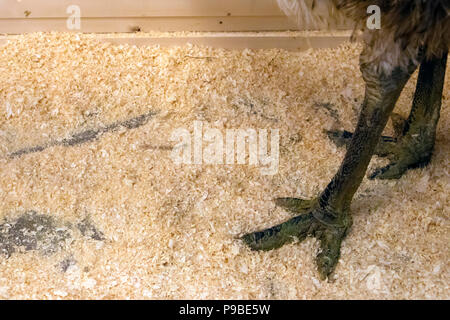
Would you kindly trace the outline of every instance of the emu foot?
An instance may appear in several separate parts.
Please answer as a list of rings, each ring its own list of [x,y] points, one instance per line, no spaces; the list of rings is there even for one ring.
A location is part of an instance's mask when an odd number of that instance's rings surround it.
[[[375,150],[374,154],[381,157],[387,157],[391,162],[386,166],[375,170],[369,175],[369,179],[399,179],[407,170],[424,167],[428,164],[431,158],[434,138],[428,137],[423,131],[419,134],[413,134],[409,132],[397,138],[382,136]],[[352,138],[353,133],[345,131],[327,131],[328,137],[339,147],[348,145]]]
[[[398,143],[390,158],[391,162],[387,166],[375,169],[369,176],[369,179],[399,179],[407,170],[411,169],[422,168],[428,165],[431,159],[434,143],[427,139],[421,139],[420,135],[406,134]]]
[[[316,258],[316,262],[320,276],[322,280],[326,279],[334,270],[339,259],[341,244],[347,233],[351,225],[351,219],[349,215],[345,215],[345,219],[329,218],[330,214],[325,213],[316,200],[307,200],[292,198],[280,198],[275,200],[277,205],[281,206],[292,212],[301,214],[279,225],[257,232],[246,234],[242,238],[251,249],[256,250],[262,250],[266,251],[278,248],[297,239],[301,241],[309,236],[317,238],[320,242],[320,250]]]
[[[381,137],[374,152],[375,155],[382,157],[387,157],[393,154],[395,150],[397,142],[397,138],[386,136],[381,136]],[[336,146],[341,147],[347,146],[350,142],[353,136],[353,133],[345,130],[339,131],[341,130],[334,130],[330,131],[326,131],[329,138]]]

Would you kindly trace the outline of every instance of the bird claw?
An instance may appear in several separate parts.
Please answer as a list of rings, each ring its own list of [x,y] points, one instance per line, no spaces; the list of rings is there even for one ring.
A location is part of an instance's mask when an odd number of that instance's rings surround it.
[[[320,240],[321,245],[321,249],[316,259],[317,267],[322,279],[327,278],[334,270],[338,262],[341,244],[351,224],[351,219],[345,219],[339,224],[325,224],[319,219],[314,216],[321,216],[318,212],[320,208],[316,199],[310,200],[291,198],[279,198],[275,200],[276,204],[287,209],[292,212],[304,213],[278,225],[261,231],[246,234],[241,239],[253,250],[260,250],[267,251],[279,248],[285,244],[289,243],[297,239],[301,241],[310,236],[315,237]]]

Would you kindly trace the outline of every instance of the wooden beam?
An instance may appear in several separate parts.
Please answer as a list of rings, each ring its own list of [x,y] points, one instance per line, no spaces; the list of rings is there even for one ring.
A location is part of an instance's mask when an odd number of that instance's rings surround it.
[[[260,31],[283,30],[295,29],[295,25],[286,18],[273,16],[275,17],[164,17],[142,18],[85,18],[81,20],[81,28],[78,30],[69,30],[67,26],[67,18],[15,19],[0,19],[0,33],[7,34],[18,34],[32,32],[47,32],[51,31],[95,33],[130,32],[138,30],[146,32],[153,31],[165,31],[169,32],[174,31]]]
[[[142,34],[131,35],[125,34],[91,34],[86,36],[92,37],[102,41],[117,44],[125,44],[141,46],[148,45],[159,45],[164,47],[179,46],[185,45],[189,43],[196,45],[210,46],[219,48],[234,49],[242,49],[246,48],[255,49],[260,49],[281,48],[289,50],[305,50],[311,48],[326,48],[335,47],[349,40],[350,36],[350,31],[341,31],[337,32],[257,32],[243,32],[231,33],[225,32],[217,33],[213,32],[197,33],[192,33],[168,35],[165,33],[160,36],[154,36]],[[19,36],[0,36],[0,44],[10,40],[12,41]]]
[[[76,5],[80,7],[82,18],[94,17],[96,18],[103,17],[207,17],[246,16],[284,16],[278,7],[275,0],[170,0],[166,1],[158,0],[131,0],[127,1],[119,0],[22,0],[2,0],[0,3],[0,18],[34,18],[65,18],[70,15],[66,12],[69,6]]]

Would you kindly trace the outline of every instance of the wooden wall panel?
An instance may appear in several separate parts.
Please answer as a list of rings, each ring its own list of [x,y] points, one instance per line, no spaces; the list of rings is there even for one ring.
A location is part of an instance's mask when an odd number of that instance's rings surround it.
[[[132,32],[136,30],[147,31],[264,31],[296,30],[295,24],[283,15],[278,7],[275,0],[126,0],[0,0],[0,33],[7,34],[18,34],[27,32],[48,31],[63,31],[111,33],[116,32]],[[68,7],[74,5],[79,6],[81,13],[81,28],[72,30],[66,25],[70,15],[67,11]]]
[[[296,26],[288,20],[279,9],[275,0],[126,0],[0,0],[0,33],[14,34],[37,31],[68,31],[109,33],[110,32],[131,32],[135,30],[150,31],[248,31],[269,30],[281,30],[292,29]],[[81,29],[70,30],[67,26],[67,21],[70,15],[67,11],[69,6],[77,5],[81,12]]]

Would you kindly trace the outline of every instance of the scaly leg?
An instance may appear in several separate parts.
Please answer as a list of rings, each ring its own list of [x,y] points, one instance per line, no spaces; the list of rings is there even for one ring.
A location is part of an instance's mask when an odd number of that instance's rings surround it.
[[[292,198],[277,199],[277,204],[285,207],[289,210],[302,214],[274,227],[245,235],[243,239],[253,250],[270,250],[280,247],[284,244],[292,241],[296,238],[301,240],[309,236],[316,237],[320,242],[321,250],[317,256],[316,261],[321,278],[325,279],[332,273],[339,259],[341,243],[351,226],[350,203],[364,176],[368,165],[389,117],[402,90],[415,68],[413,63],[407,71],[395,67],[390,75],[379,74],[367,65],[362,65],[361,69],[366,85],[366,94],[355,132],[349,144],[347,152],[338,172],[318,198],[314,200],[304,200]]]
[[[443,89],[445,77],[447,58],[447,53],[441,58],[437,58],[423,62],[420,68],[419,75],[411,112],[405,124],[404,130],[403,134],[398,143],[392,151],[391,160],[390,164],[382,168],[376,169],[370,176],[371,179],[399,179],[407,170],[426,166],[430,161],[435,143],[436,131],[441,109]]]
[[[436,58],[428,61],[424,61],[421,65],[411,112],[403,127],[403,133],[397,138],[382,136],[376,148],[374,154],[383,157],[387,157],[391,160],[390,164],[382,168],[375,170],[369,177],[372,179],[376,178],[381,179],[399,179],[407,170],[426,166],[430,161],[434,147],[437,124],[439,119],[446,68],[447,53],[441,58]],[[353,135],[350,131],[327,131],[329,138],[338,146],[345,146],[349,144]]]

